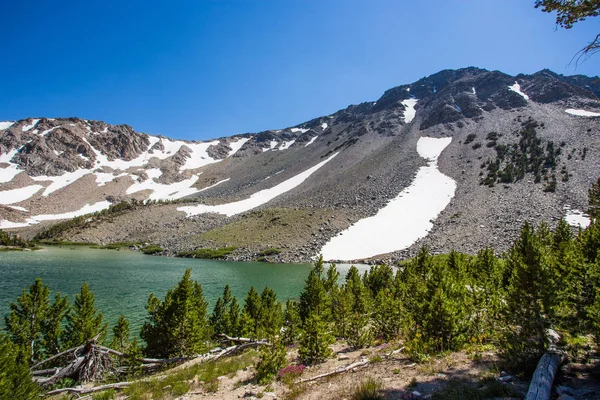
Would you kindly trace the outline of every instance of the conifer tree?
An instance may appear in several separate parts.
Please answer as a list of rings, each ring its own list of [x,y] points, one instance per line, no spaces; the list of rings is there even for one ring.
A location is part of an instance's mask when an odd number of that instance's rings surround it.
[[[232,337],[236,337],[241,335],[240,330],[240,308],[236,297],[234,296],[231,301],[228,311],[229,329],[226,333]]]
[[[327,331],[327,324],[323,322],[319,314],[316,310],[309,314],[304,323],[302,334],[299,345],[298,354],[300,361],[305,364],[311,364],[320,363],[326,360],[332,354],[332,350],[328,346],[334,342],[333,336]]]
[[[546,351],[546,330],[551,327],[554,296],[553,291],[552,273],[547,250],[544,246],[545,240],[545,229],[541,229],[538,233],[526,222],[523,227],[519,238],[510,250],[506,261],[507,267],[512,273],[506,299],[507,307],[504,320],[508,326],[502,337],[503,354],[509,366],[516,369],[530,370],[534,368],[540,356]]]
[[[304,323],[310,314],[314,313],[318,314],[323,318],[327,318],[328,309],[327,308],[327,295],[322,277],[324,270],[324,265],[323,258],[321,255],[310,271],[305,283],[304,288],[300,296],[299,309],[300,317]]]
[[[256,366],[256,379],[259,385],[265,385],[271,382],[277,375],[280,370],[285,366],[286,360],[286,349],[279,341],[275,341],[272,346],[263,346],[260,350],[260,358]]]
[[[346,336],[348,345],[356,349],[362,348],[371,345],[373,338],[373,332],[371,326],[371,320],[367,315],[356,312],[350,314],[348,321]],[[395,322],[399,325],[399,320]]]
[[[255,338],[258,337],[259,331],[258,333],[261,314],[261,300],[260,296],[253,286],[251,286],[246,296],[242,314],[241,328],[245,335]]]
[[[61,351],[62,321],[69,307],[68,300],[58,293],[55,298],[54,303],[50,304],[48,286],[44,285],[39,277],[30,287],[28,292],[24,289],[21,296],[17,298],[17,302],[10,304],[10,314],[5,319],[6,329],[13,343],[23,347],[29,362],[34,363]]]
[[[218,337],[221,334],[226,334],[226,328],[223,320],[225,315],[227,314],[227,309],[222,298],[220,296],[216,302],[211,316],[210,321],[211,326],[214,337]]]
[[[275,292],[270,287],[266,286],[261,295],[260,302],[260,309],[257,333],[257,336],[272,338],[279,334],[282,323],[282,318],[283,318],[281,305],[277,300]]]
[[[206,347],[206,341],[210,336],[211,332],[207,317],[207,303],[204,297],[202,287],[198,282],[191,280],[191,269],[187,269],[183,277],[176,287],[168,291],[163,302],[151,293],[147,305],[148,319],[142,328],[141,337],[148,343],[145,350],[148,355],[160,357],[174,357],[191,356],[201,353]]]
[[[116,324],[113,328],[113,340],[110,348],[121,351],[127,350],[130,344],[130,332],[129,323],[124,315],[121,315],[118,320]]]
[[[298,310],[298,304],[288,299],[286,303],[283,319],[282,344],[287,345],[291,345],[297,342],[300,336],[301,332],[301,328],[302,322]]]
[[[368,293],[362,281],[357,268],[355,266],[351,266],[346,277],[343,289],[348,296],[348,299],[350,303],[350,308],[353,313],[365,314],[369,312],[370,308]]]
[[[597,219],[600,214],[600,177],[597,182],[593,184],[589,190],[588,195],[589,199],[588,200],[589,204],[588,213],[592,218]]]
[[[38,385],[33,380],[27,362],[23,362],[20,356],[19,346],[13,344],[5,334],[0,333],[0,399],[4,399],[35,400],[39,398],[39,392]]]
[[[368,272],[365,272],[363,280],[364,281],[364,285],[369,291],[372,299],[376,298],[379,293],[384,290],[391,290],[393,285],[393,271],[391,267],[387,265],[384,264],[372,266]]]
[[[85,282],[81,288],[80,293],[75,295],[75,300],[70,311],[66,316],[67,324],[65,328],[65,336],[68,347],[74,347],[85,343],[98,335],[98,340],[102,342],[107,332],[107,325],[103,323],[103,317],[102,313],[98,312],[95,306],[95,296],[89,289]]]
[[[375,335],[383,338],[387,341],[394,339],[399,335],[402,320],[401,313],[401,304],[393,295],[389,289],[382,289],[378,294],[374,302],[375,306],[374,307],[373,320]],[[360,317],[357,321],[361,321]]]

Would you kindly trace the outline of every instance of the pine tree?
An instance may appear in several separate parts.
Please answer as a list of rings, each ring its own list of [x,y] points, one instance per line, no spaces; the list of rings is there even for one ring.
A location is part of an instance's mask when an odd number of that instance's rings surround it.
[[[540,229],[539,235],[527,222],[522,229],[520,236],[509,252],[506,261],[507,267],[512,273],[506,299],[507,305],[505,316],[505,322],[508,327],[502,336],[503,352],[504,357],[510,367],[527,371],[535,367],[538,359],[546,351],[546,330],[551,327],[553,304],[555,300],[551,266],[548,259],[547,248],[543,245],[546,241],[544,229]]]
[[[121,315],[118,320],[116,324],[113,328],[113,340],[110,348],[121,351],[127,350],[130,344],[130,332],[129,323],[124,315]]]
[[[272,338],[279,334],[282,323],[282,318],[283,318],[281,305],[277,300],[275,292],[267,286],[266,286],[261,295],[260,302],[260,311],[258,321],[257,336]]]
[[[263,346],[260,350],[260,358],[256,366],[256,379],[259,385],[265,385],[271,382],[277,375],[280,370],[285,366],[286,360],[286,349],[279,341],[275,341],[272,346]]]
[[[39,398],[39,392],[38,385],[33,380],[27,363],[21,360],[19,346],[13,344],[6,335],[0,333],[0,399],[5,400],[3,399],[35,400]]]
[[[320,315],[314,310],[306,319],[304,323],[302,334],[299,345],[298,354],[300,361],[304,364],[309,364],[321,363],[331,356],[332,351],[328,346],[334,342],[333,336],[327,330],[327,324],[321,320]]]
[[[302,322],[298,310],[298,304],[288,299],[286,303],[285,310],[283,318],[283,322],[282,341],[284,345],[291,345],[297,342],[300,336]]]
[[[327,303],[328,301],[324,283],[322,277],[324,271],[323,264],[323,259],[321,255],[310,271],[305,283],[304,288],[300,296],[299,308],[299,312],[302,322],[306,320],[310,314],[315,313],[319,314],[323,318],[327,318]]]
[[[369,273],[365,272],[363,280],[364,282],[364,286],[370,291],[371,298],[375,299],[380,292],[384,290],[391,290],[393,285],[393,271],[391,267],[384,264],[372,266],[368,272]]]
[[[236,337],[241,335],[240,330],[240,308],[236,297],[234,296],[231,301],[228,312],[229,329],[226,333],[232,337]]]
[[[224,317],[227,313],[227,309],[222,298],[220,296],[214,306],[212,314],[210,318],[210,322],[212,329],[214,337],[218,337],[221,334],[226,334],[226,328],[224,322]]]
[[[357,349],[370,346],[373,339],[373,333],[371,327],[371,320],[367,315],[356,312],[350,314],[348,321],[347,333],[346,336],[348,345],[355,349]],[[397,321],[398,325],[401,321]]]
[[[11,302],[10,306],[11,312],[5,319],[6,328],[13,343],[24,347],[29,362],[34,363],[60,351],[61,347],[62,321],[69,307],[67,299],[57,295],[52,305],[49,299],[49,288],[38,278],[30,287],[28,293],[25,288],[15,304]]]
[[[401,303],[395,298],[390,290],[386,289],[379,292],[374,302],[375,306],[374,307],[373,320],[375,335],[384,338],[387,342],[399,336],[402,318],[401,315]]]
[[[103,314],[98,312],[95,306],[95,296],[89,289],[87,283],[84,283],[79,294],[75,295],[75,300],[72,309],[66,316],[67,322],[65,333],[66,341],[69,347],[74,347],[85,343],[98,335],[98,339],[101,343],[103,341],[107,331],[107,325],[103,323]]]
[[[149,315],[148,320],[142,328],[141,337],[148,343],[145,350],[148,355],[162,357],[192,356],[201,353],[206,347],[206,342],[211,333],[210,326],[207,319],[207,303],[204,297],[202,287],[198,282],[190,279],[192,269],[188,269],[176,287],[168,291],[163,302],[151,294],[146,307]]]
[[[351,266],[345,280],[345,284],[343,289],[348,295],[350,304],[350,308],[353,313],[365,314],[369,312],[371,306],[369,301],[368,292],[364,285],[360,276],[358,270],[355,266]]]

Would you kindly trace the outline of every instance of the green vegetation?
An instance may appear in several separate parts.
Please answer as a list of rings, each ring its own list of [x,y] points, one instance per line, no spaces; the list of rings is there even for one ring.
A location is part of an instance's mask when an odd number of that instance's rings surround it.
[[[91,226],[101,221],[113,220],[115,217],[144,206],[144,203],[137,201],[134,199],[130,202],[125,201],[111,205],[108,209],[80,216],[64,221],[57,223],[37,234],[34,238],[34,240],[39,242],[60,240],[61,235],[73,229],[78,229]]]
[[[38,385],[34,383],[27,363],[22,360],[23,356],[18,346],[14,345],[6,335],[0,333],[0,399],[13,399],[34,400],[39,398],[38,391]]]
[[[356,387],[353,394],[352,393],[351,399],[356,400],[379,400],[384,398],[381,392],[382,386],[381,382],[373,378],[367,378],[359,383]]]
[[[152,255],[159,254],[163,252],[165,250],[159,246],[155,244],[151,244],[140,248],[140,250],[143,254]]]
[[[469,144],[475,140],[476,136],[476,134],[472,133],[468,135],[467,136],[464,142],[465,145]]]
[[[514,373],[531,373],[540,356],[549,348],[548,331],[554,328],[564,340],[559,344],[575,359],[585,360],[591,346],[590,339],[600,342],[600,224],[594,216],[589,227],[574,234],[565,221],[560,221],[552,232],[543,222],[537,228],[526,222],[510,249],[499,259],[491,249],[482,249],[475,256],[455,253],[433,256],[423,247],[414,258],[399,264],[396,269],[386,265],[373,266],[361,276],[355,267],[350,268],[342,284],[338,284],[340,276],[334,263],[326,269],[321,257],[314,265],[307,277],[298,302],[287,301],[284,310],[274,291],[266,286],[260,293],[251,286],[245,297],[242,308],[227,285],[209,317],[201,285],[191,279],[191,271],[187,270],[180,282],[161,299],[151,294],[146,305],[148,316],[140,334],[146,345],[142,350],[131,337],[128,322],[122,316],[113,329],[113,346],[128,355],[126,365],[135,368],[142,353],[150,357],[186,357],[203,353],[219,342],[229,345],[222,335],[268,340],[272,346],[262,348],[257,358],[255,380],[263,385],[278,376],[283,380],[287,371],[302,371],[305,364],[318,364],[331,356],[334,337],[345,340],[353,349],[401,339],[405,353],[417,362],[423,362],[437,355],[465,349],[472,359],[477,360],[483,350],[497,349],[502,358],[504,367]],[[16,380],[23,376],[16,364],[30,364],[95,337],[102,343],[107,329],[94,305],[94,297],[85,283],[70,310],[67,300],[58,294],[53,303],[49,299],[49,289],[38,280],[13,303],[6,323],[8,336],[0,338],[0,345],[16,349],[9,358],[0,353],[0,362],[9,363],[13,369],[0,376],[0,383],[9,373]],[[132,398],[143,398],[150,393],[156,397],[161,389],[168,397],[184,394],[199,380],[191,379],[198,376],[205,391],[217,391],[218,376],[238,369],[240,362],[222,360],[181,370],[164,378],[137,382],[125,391]],[[503,386],[490,381],[479,384],[452,382],[435,398],[482,399],[509,395]],[[372,382],[365,382],[356,391],[356,398],[376,398],[381,390]],[[297,345],[299,365],[286,365],[285,345]],[[381,355],[365,351],[372,362],[382,361]],[[294,386],[290,393],[303,390]]]
[[[232,246],[228,247],[218,248],[216,249],[202,248],[191,251],[181,252],[177,254],[177,257],[188,258],[213,259],[221,259],[232,252],[237,248],[235,247]]]
[[[267,248],[269,249],[262,250],[257,253],[259,257],[260,256],[267,256],[276,255],[281,253],[281,249],[277,248]]]
[[[40,248],[34,242],[25,240],[15,234],[10,234],[0,230],[0,247],[0,251],[21,250],[29,249],[30,250],[36,250]],[[1,246],[6,246],[2,248]]]
[[[105,245],[101,245],[91,246],[91,248],[98,249],[120,250],[121,249],[128,248],[137,247],[141,245],[141,243],[131,242],[113,242],[115,243],[110,243]]]
[[[563,148],[555,146],[553,141],[543,141],[537,134],[538,123],[531,119],[522,123],[521,130],[517,133],[520,142],[509,145],[498,144],[499,134],[491,131],[486,138],[488,140],[487,147],[493,147],[496,151],[496,157],[493,161],[489,159],[482,164],[482,168],[486,168],[487,174],[480,180],[480,184],[492,187],[497,183],[509,184],[524,179],[527,173],[533,175],[535,183],[545,182],[544,191],[549,192],[555,192],[557,183],[556,171]],[[568,180],[569,174],[564,164],[560,172],[563,182]]]

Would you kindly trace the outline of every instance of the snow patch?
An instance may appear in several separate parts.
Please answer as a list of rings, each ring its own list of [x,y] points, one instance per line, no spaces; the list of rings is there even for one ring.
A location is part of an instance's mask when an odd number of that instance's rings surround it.
[[[307,132],[310,129],[298,128],[292,128],[290,129],[292,133],[300,132],[303,133]]]
[[[328,125],[327,123],[323,123],[322,122],[321,127],[323,130],[327,129]]]
[[[271,188],[259,191],[253,194],[247,199],[235,202],[212,206],[208,205],[185,206],[177,208],[178,211],[182,211],[186,213],[187,217],[205,213],[217,213],[232,216],[250,210],[268,202],[277,197],[293,189],[301,184],[315,172],[340,153],[335,153],[323,161],[301,173]]]
[[[57,126],[53,127],[49,129],[43,131],[40,135],[41,136],[46,136],[47,134],[60,127],[61,126]]]
[[[232,156],[247,142],[252,138],[240,138],[240,139],[234,142],[229,143],[229,146],[232,150],[228,153],[228,157]]]
[[[476,95],[476,91],[475,87],[472,87],[472,94],[475,95]]]
[[[28,131],[37,125],[37,123],[41,120],[39,119],[33,119],[31,124],[27,125],[25,125],[22,129],[23,132],[27,132]]]
[[[507,87],[511,90],[522,96],[525,100],[529,100],[529,96],[522,92],[520,85],[518,82],[515,82],[515,84]]]
[[[410,186],[406,188],[373,216],[360,220],[337,236],[333,237],[322,249],[321,253],[326,260],[348,260],[361,259],[404,249],[409,247],[419,239],[426,236],[433,226],[432,222],[440,212],[444,210],[454,195],[456,188],[456,181],[438,171],[437,160],[442,151],[450,144],[452,138],[441,138],[421,137],[417,144],[417,151],[420,156],[428,160],[428,165],[420,168]]]
[[[275,148],[278,144],[278,142],[276,141],[270,141],[270,147],[266,148],[263,148],[262,151],[264,152],[275,149]]]
[[[41,185],[32,185],[24,187],[10,190],[0,191],[0,204],[6,205],[11,204],[18,203],[28,199],[37,193],[37,192],[44,187]]]
[[[135,183],[126,190],[126,194],[131,194],[145,190],[151,190],[152,192],[146,200],[173,200],[188,196],[197,192],[200,191],[193,186],[199,178],[199,175],[193,175],[193,176],[182,181],[170,184],[163,184],[155,182],[152,177],[144,181]]]
[[[310,139],[310,141],[305,144],[305,148],[306,147],[313,143],[318,137],[319,136],[314,136],[314,137]]]
[[[4,121],[0,122],[0,130],[3,130],[7,129],[12,126],[15,122],[13,121]]]
[[[108,173],[96,172],[95,174],[96,178],[96,182],[98,186],[103,186],[117,178],[120,177],[128,175],[127,173],[122,173],[118,175],[114,175],[113,173]]]
[[[409,123],[413,120],[416,114],[415,106],[417,102],[417,98],[412,98],[401,101],[403,102],[400,103],[405,106],[404,117],[404,122],[408,124]]]
[[[288,141],[284,141],[280,147],[279,146],[279,150],[285,150],[292,146],[294,144],[296,140],[294,139],[295,140]]]
[[[596,117],[600,116],[600,113],[596,112],[594,112],[578,109],[566,109],[565,112],[572,115],[587,117]]]
[[[27,209],[23,207],[17,206],[7,205],[7,207],[8,207],[15,210],[25,212],[29,212],[28,209]]]
[[[570,209],[570,206],[566,205],[565,208],[566,213],[565,216],[565,221],[570,225],[576,227],[580,227],[583,229],[587,228],[591,222],[590,216],[586,214],[579,210],[574,209]]]
[[[36,176],[31,178],[36,181],[51,181],[52,183],[46,187],[42,195],[42,196],[46,197],[52,193],[65,187],[69,185],[82,177],[91,173],[91,171],[86,169],[80,169],[73,172],[66,172],[59,176]]]
[[[12,181],[13,178],[21,172],[23,172],[23,170],[18,169],[17,165],[13,164],[10,164],[9,167],[4,168],[0,168],[0,183],[6,183]]]

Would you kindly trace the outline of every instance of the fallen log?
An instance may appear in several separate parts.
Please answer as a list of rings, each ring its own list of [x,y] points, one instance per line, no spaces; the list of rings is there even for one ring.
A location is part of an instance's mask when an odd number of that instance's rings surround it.
[[[309,378],[302,379],[295,383],[303,383],[312,381],[326,377],[338,374],[347,372],[353,370],[357,368],[365,367],[369,364],[369,360],[365,360],[353,363],[345,367],[336,369],[336,370],[325,373]]]
[[[34,370],[36,368],[53,360],[57,359],[70,353],[76,354],[76,353],[84,348],[84,344],[80,346],[74,347],[59,353],[47,359],[41,361],[33,365],[30,369],[30,370]]]
[[[558,369],[566,357],[565,353],[556,346],[560,340],[560,336],[554,330],[550,329],[546,331],[546,337],[550,342],[549,350],[540,358],[530,384],[525,400],[549,400],[551,396],[551,391],[554,378]]]
[[[252,342],[256,340],[254,340],[249,338],[239,337],[231,337],[225,334],[220,333],[222,334],[217,335],[222,338],[226,341],[236,342],[243,343]]]
[[[120,382],[118,383],[110,384],[89,388],[65,388],[53,390],[44,394],[47,396],[54,395],[64,393],[71,393],[79,395],[92,393],[105,390],[114,389],[122,389],[130,386],[133,382]]]

